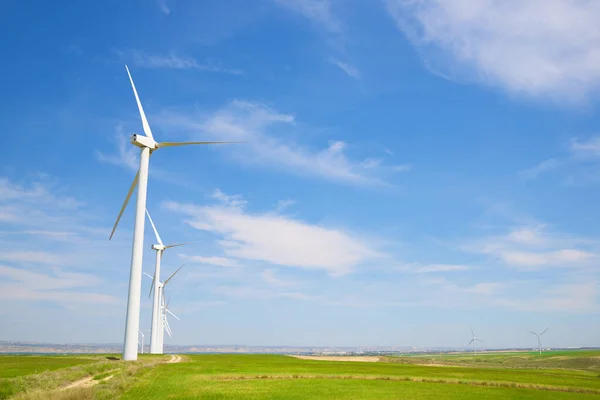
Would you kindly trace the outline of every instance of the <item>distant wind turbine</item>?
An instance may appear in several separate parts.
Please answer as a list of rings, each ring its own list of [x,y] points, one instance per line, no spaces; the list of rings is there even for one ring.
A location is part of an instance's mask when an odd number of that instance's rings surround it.
[[[141,335],[141,351],[140,351],[142,355],[144,352],[144,336],[145,336],[141,330],[139,330],[139,335]]]
[[[160,282],[160,273],[161,261],[164,251],[167,249],[188,244],[189,243],[174,244],[165,246],[162,241],[157,229],[147,209],[146,208],[146,213],[153,229],[158,244],[153,244],[152,249],[156,251],[156,259],[155,270],[152,283],[150,290],[150,295],[153,295],[153,302],[151,328],[150,353],[153,354],[162,354],[162,347],[158,334],[163,330],[160,314],[161,305],[160,298],[160,286],[155,284],[156,281]]]
[[[550,328],[546,328],[545,330],[540,333],[539,334],[532,331],[529,332],[533,334],[537,337],[538,342],[538,346],[539,354],[542,354],[541,340],[541,336]]]
[[[467,347],[471,345],[472,343],[474,346],[474,351],[475,357],[477,354],[477,342],[484,342],[478,338],[474,335],[474,332],[471,326],[470,327],[472,335],[472,338]]]
[[[229,142],[204,141],[200,142],[156,142],[153,136],[128,67],[126,66],[127,71],[135,97],[141,118],[143,129],[145,135],[135,134],[131,135],[131,143],[140,148],[140,165],[113,227],[109,240],[112,238],[123,213],[135,188],[139,185],[137,195],[130,273],[123,354],[123,360],[130,361],[137,361],[139,321],[141,294],[142,260],[143,250],[144,227],[148,177],[149,161],[151,153],[161,148],[178,146],[235,143]]]
[[[164,354],[164,331],[166,331],[171,338],[172,332],[168,323],[166,315],[170,314],[174,317],[179,320],[177,316],[168,309],[168,301],[165,305],[165,299],[164,288],[173,277],[182,269],[184,265],[181,265],[164,283],[157,280],[155,282],[153,276],[146,273],[143,273],[152,280],[153,278],[153,282],[158,288],[158,297],[160,306],[159,309],[159,327],[156,333],[156,342],[157,352],[152,354]]]

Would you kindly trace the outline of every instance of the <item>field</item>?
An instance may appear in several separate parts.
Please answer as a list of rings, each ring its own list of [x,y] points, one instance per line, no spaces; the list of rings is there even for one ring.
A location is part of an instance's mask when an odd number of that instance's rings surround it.
[[[91,399],[95,398],[152,399],[345,399],[457,399],[600,399],[600,352],[551,352],[540,355],[533,353],[488,353],[475,357],[470,354],[458,354],[392,357],[382,357],[375,362],[342,361],[305,359],[276,355],[187,355],[179,357],[159,356],[145,356],[135,363],[108,360],[104,357],[88,357],[89,363],[41,373],[65,377],[72,370],[78,370],[80,375],[72,380],[88,379],[84,385],[76,385],[70,389],[57,391],[66,386],[68,382],[50,387],[23,385],[9,394],[22,399]],[[0,389],[3,382],[17,377],[0,379]],[[0,367],[4,364],[4,357],[0,357]]]

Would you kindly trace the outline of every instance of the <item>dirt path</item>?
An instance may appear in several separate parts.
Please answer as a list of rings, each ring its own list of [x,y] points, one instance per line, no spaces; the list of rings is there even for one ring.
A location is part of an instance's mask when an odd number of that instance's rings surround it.
[[[66,390],[76,388],[86,388],[94,386],[99,383],[103,381],[106,381],[112,378],[115,375],[110,375],[108,376],[98,380],[94,380],[93,377],[87,377],[76,381],[71,383],[68,385],[60,389],[61,390]]]
[[[374,356],[291,356],[300,359],[311,360],[334,361],[341,361],[362,362],[378,362],[380,359],[380,357]]]
[[[182,361],[182,357],[178,355],[171,355],[171,359],[166,362],[169,363],[178,363]]]

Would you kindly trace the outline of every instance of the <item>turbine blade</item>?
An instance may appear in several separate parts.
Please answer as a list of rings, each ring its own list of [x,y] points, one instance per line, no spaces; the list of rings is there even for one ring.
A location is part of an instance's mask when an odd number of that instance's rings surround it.
[[[154,276],[150,276],[152,279],[152,281],[149,293],[149,297],[151,297],[154,289],[155,281],[155,274]],[[147,275],[149,276],[148,273]]]
[[[549,327],[545,329],[545,330],[540,333],[540,336],[544,334],[549,328]]]
[[[192,243],[193,242],[185,242],[187,243],[175,244],[165,246],[166,249],[170,248],[182,246]]]
[[[178,317],[167,308],[166,311],[170,314],[175,318],[178,320],[180,320],[180,318]]]
[[[474,333],[471,325],[470,328],[470,329],[472,333],[473,338],[474,337]]]
[[[176,270],[165,282],[164,280],[163,287],[167,285],[167,284],[181,269],[185,264],[184,264]]]
[[[532,331],[529,331],[529,333],[533,334],[537,336],[538,336],[538,334]]]
[[[242,141],[195,141],[193,142],[161,142],[156,144],[156,148],[169,147],[183,146],[190,145],[198,145],[221,144],[226,144],[241,143],[245,143]]]
[[[128,68],[126,64],[126,69],[129,77],[139,110],[145,135],[153,140],[153,136],[149,125],[145,114],[141,103],[135,86],[132,77]]]
[[[138,170],[131,185],[124,202],[121,208],[109,238],[109,240],[111,240],[124,211],[130,199],[132,194],[138,183],[139,177],[139,170]]]
[[[467,347],[471,345],[474,341],[476,339],[472,339],[468,344]]]
[[[152,219],[147,209],[146,208],[146,213],[153,229],[157,240],[162,247],[163,243],[154,224]]]
[[[144,275],[145,275],[150,278],[153,279],[153,276],[145,272],[144,271]]]

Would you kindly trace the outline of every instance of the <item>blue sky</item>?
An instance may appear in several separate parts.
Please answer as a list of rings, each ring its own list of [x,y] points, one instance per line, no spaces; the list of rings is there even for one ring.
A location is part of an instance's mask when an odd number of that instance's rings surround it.
[[[550,327],[543,343],[552,346],[600,346],[600,231],[598,225],[600,186],[599,90],[600,86],[600,6],[594,1],[557,0],[537,1],[354,0],[158,1],[46,3],[8,0],[3,6],[0,49],[5,56],[1,81],[3,156],[0,166],[0,299],[11,306],[1,309],[0,339],[60,342],[122,342],[134,211],[129,207],[112,242],[107,237],[137,168],[138,152],[129,142],[130,133],[141,133],[141,124],[124,66],[130,68],[156,140],[246,140],[246,144],[161,149],[151,157],[148,207],[165,243],[194,242],[165,252],[162,277],[187,264],[170,284],[171,309],[182,318],[172,322],[173,344],[464,346],[470,340],[469,323],[489,347],[536,346],[530,331]],[[146,224],[144,271],[153,272],[152,232]],[[141,325],[150,328],[149,279],[144,281]]]

